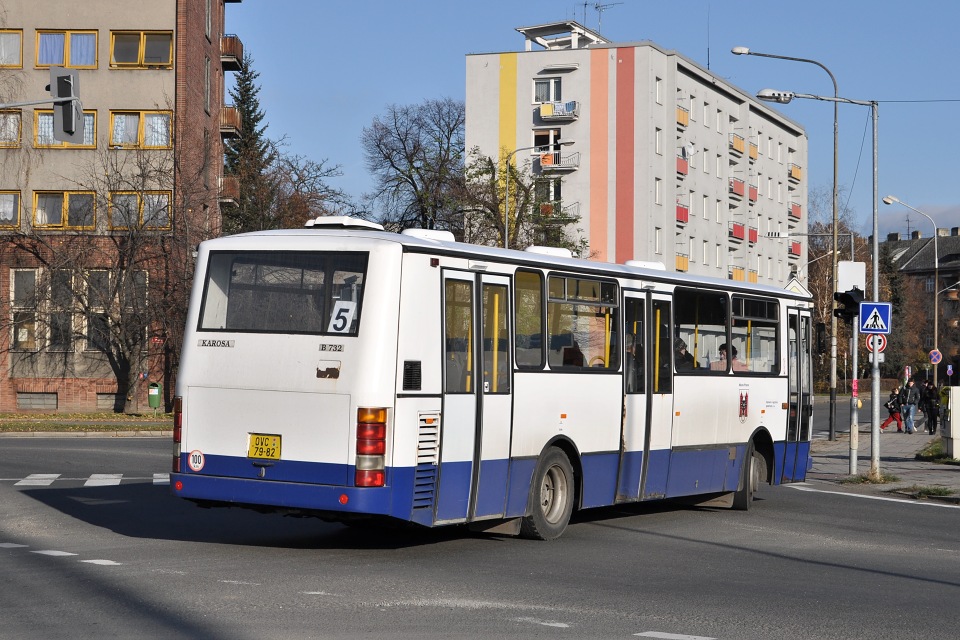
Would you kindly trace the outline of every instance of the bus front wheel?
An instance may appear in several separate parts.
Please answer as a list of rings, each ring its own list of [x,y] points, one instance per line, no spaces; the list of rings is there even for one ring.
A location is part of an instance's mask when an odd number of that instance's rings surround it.
[[[762,457],[755,449],[752,442],[748,447],[743,465],[740,485],[734,496],[733,509],[738,510],[748,510],[761,481],[761,474],[764,468],[764,461]]]
[[[566,454],[558,448],[550,447],[540,459],[531,485],[526,516],[521,520],[521,533],[523,537],[542,540],[550,540],[558,538],[564,531],[572,514],[575,491],[573,468]]]

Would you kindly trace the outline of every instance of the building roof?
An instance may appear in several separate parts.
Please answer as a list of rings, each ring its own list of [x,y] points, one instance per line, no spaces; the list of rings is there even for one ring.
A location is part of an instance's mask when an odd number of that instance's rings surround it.
[[[883,244],[890,253],[891,260],[896,268],[903,272],[912,273],[933,272],[939,257],[939,270],[960,271],[960,235],[939,235],[936,240],[936,248],[933,238],[923,238],[919,237],[902,240],[887,239]]]

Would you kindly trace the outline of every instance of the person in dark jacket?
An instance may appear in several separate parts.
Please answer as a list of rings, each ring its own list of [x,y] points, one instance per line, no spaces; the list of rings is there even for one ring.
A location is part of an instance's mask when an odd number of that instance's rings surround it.
[[[897,423],[897,432],[903,432],[903,420],[901,414],[901,407],[899,399],[900,391],[900,387],[898,386],[891,391],[888,402],[884,405],[888,410],[889,414],[888,418],[880,425],[881,433],[894,419]]]
[[[914,380],[910,379],[900,393],[901,413],[904,420],[906,433],[911,434],[915,432],[915,427],[914,418],[920,399],[920,391],[915,385]]]
[[[940,410],[940,395],[938,390],[934,384],[930,383],[925,387],[924,398],[926,425],[929,434],[932,435],[936,433]]]

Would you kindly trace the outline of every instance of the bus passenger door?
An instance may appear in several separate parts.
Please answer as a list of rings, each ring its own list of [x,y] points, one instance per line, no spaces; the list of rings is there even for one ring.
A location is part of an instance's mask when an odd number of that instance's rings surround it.
[[[812,394],[810,317],[808,313],[795,309],[790,309],[788,321],[788,422],[780,482],[800,481],[805,478],[807,458],[809,454],[810,427],[813,405]]]
[[[647,369],[644,357],[647,344],[647,320],[645,316],[645,296],[631,292],[625,292],[623,312],[624,321],[623,362],[623,379],[624,401],[622,418],[620,459],[616,500],[620,503],[639,500],[642,474],[648,449],[648,392],[646,382]]]
[[[446,272],[444,276],[444,382],[439,481],[436,514],[436,522],[464,521],[479,518],[502,516],[505,510],[510,434],[512,367],[509,358],[509,278],[463,272]]]

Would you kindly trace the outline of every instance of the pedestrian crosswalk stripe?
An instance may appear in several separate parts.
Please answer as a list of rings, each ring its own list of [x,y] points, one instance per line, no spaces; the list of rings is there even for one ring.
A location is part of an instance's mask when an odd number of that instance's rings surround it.
[[[59,557],[64,556],[75,556],[79,554],[62,551],[54,550],[38,550],[30,552],[33,553],[43,555]]]
[[[110,486],[119,485],[122,479],[122,474],[92,474],[84,484],[85,487],[90,486]]]
[[[101,559],[93,559],[91,560],[83,560],[80,562],[105,566],[118,566],[122,564],[111,560]]]
[[[13,543],[0,543],[0,548],[12,549],[15,548],[22,548],[27,546],[28,545]]]
[[[62,474],[30,474],[28,477],[15,483],[15,486],[47,486],[53,483]]]
[[[153,476],[153,484],[157,485],[168,484],[170,483],[169,477],[169,473],[154,473]]]

